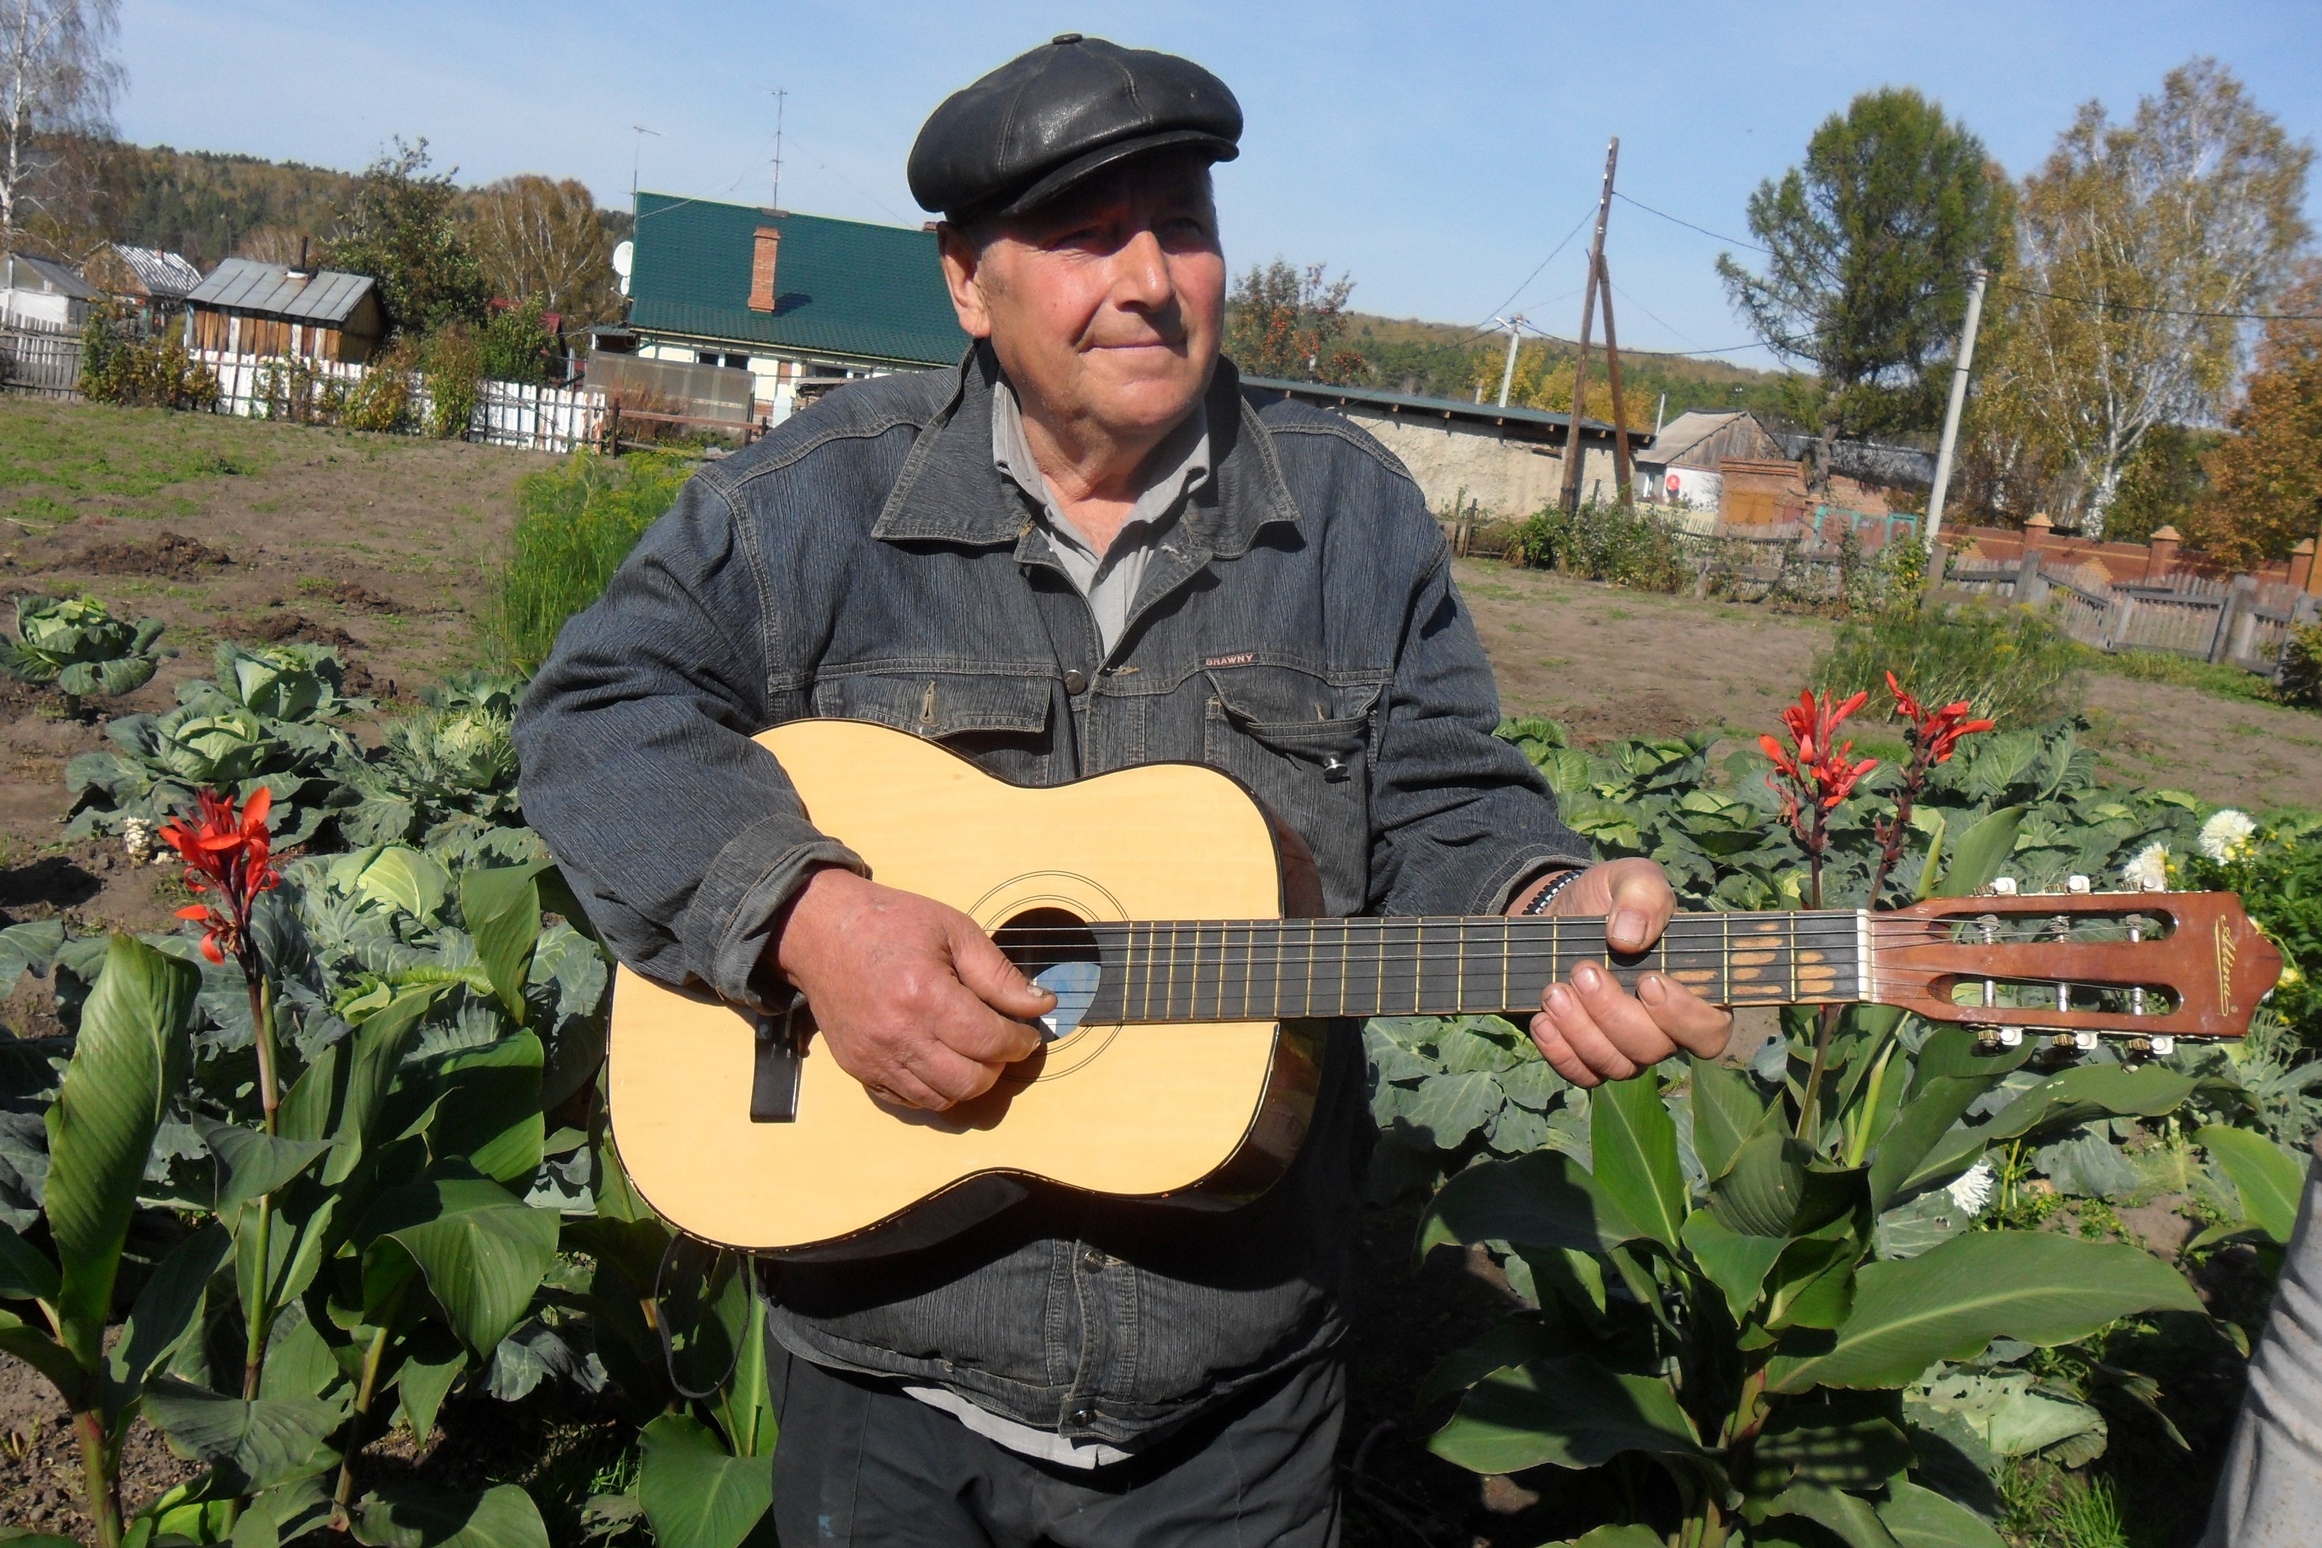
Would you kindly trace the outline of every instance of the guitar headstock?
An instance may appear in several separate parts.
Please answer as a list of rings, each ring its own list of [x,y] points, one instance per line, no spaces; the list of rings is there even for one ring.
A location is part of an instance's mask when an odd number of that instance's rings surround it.
[[[2005,879],[1984,895],[1938,899],[1871,917],[1873,998],[1927,1018],[1993,1029],[2004,1042],[2017,1042],[2025,1032],[2070,1034],[2084,1048],[2102,1034],[2149,1040],[2152,1051],[2165,1052],[2177,1037],[2242,1037],[2259,1002],[2278,980],[2283,958],[2230,893],[2094,892],[2077,876],[2065,894],[2020,894]]]

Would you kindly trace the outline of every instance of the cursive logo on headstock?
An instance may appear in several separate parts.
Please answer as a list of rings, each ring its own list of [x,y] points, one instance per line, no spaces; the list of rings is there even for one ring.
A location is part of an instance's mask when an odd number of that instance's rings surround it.
[[[2217,957],[2219,1001],[2221,1009],[2231,1005],[2231,979],[2238,948],[2230,924],[2221,917],[2212,925]]]

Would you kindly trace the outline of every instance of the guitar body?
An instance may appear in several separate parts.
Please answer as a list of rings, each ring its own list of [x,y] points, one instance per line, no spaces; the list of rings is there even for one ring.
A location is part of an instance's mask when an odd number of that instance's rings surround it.
[[[1223,1020],[1189,1025],[1079,1025],[1012,1069],[990,1094],[939,1115],[882,1105],[808,1040],[791,1121],[754,1122],[749,1109],[758,1043],[756,1017],[724,1002],[682,994],[624,969],[617,970],[610,1031],[608,1101],[617,1155],[640,1195],[671,1224],[700,1239],[756,1251],[842,1258],[890,1252],[944,1236],[1023,1197],[1025,1178],[1113,1196],[1230,1206],[1263,1191],[1288,1163],[1303,1136],[1319,1074],[1319,1023]],[[858,851],[881,883],[945,901],[992,931],[1026,916],[1097,921],[1282,917],[1298,859],[1253,799],[1228,776],[1198,765],[1156,763],[1045,790],[1009,786],[935,744],[869,723],[807,719],[757,737],[780,761],[816,826]]]

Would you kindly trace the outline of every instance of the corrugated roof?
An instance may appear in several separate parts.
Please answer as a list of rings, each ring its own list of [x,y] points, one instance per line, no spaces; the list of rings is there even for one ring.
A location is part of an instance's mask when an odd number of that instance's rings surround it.
[[[1244,388],[1299,398],[1324,405],[1361,403],[1394,411],[1410,411],[1477,423],[1570,431],[1570,414],[1511,405],[1503,406],[1351,386],[1342,386],[1244,375],[1240,380]],[[1615,428],[1607,421],[1583,418],[1583,430],[1611,435]],[[1642,439],[1650,432],[1633,426],[1628,433],[1632,439]]]
[[[202,274],[190,261],[177,253],[112,243],[112,250],[135,274],[149,295],[158,298],[179,298],[185,296],[202,282]]]
[[[1741,411],[1687,411],[1665,424],[1642,454],[1642,460],[1658,463],[1674,462],[1744,415]]]
[[[189,303],[307,323],[342,325],[350,319],[363,296],[375,287],[372,277],[325,270],[294,280],[287,266],[229,257],[186,296]]]
[[[630,326],[644,331],[904,365],[945,365],[957,362],[966,347],[942,278],[935,235],[925,230],[793,213],[773,213],[751,206],[641,192],[637,200]],[[763,226],[780,230],[773,313],[748,308],[755,231]]]
[[[95,299],[99,293],[71,268],[63,263],[22,253],[10,255],[16,263],[38,275],[52,290],[73,299]]]

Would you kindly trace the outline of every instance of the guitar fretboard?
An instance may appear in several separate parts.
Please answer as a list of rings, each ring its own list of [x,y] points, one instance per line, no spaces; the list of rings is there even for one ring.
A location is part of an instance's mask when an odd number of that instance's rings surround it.
[[[1584,962],[1596,962],[1626,987],[1648,972],[1664,973],[1715,1004],[1772,1005],[1866,999],[1867,915],[1845,912],[1743,912],[1679,915],[1652,949],[1634,956],[1608,955],[1602,918],[1541,919],[1484,917],[1225,920],[1094,923],[1077,932],[1003,930],[995,937],[1019,962],[1040,954],[1038,936],[1093,938],[1103,973],[1085,1020],[1094,1023],[1157,1023],[1412,1015],[1526,1014],[1537,1008],[1542,990]]]

